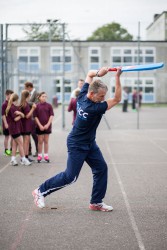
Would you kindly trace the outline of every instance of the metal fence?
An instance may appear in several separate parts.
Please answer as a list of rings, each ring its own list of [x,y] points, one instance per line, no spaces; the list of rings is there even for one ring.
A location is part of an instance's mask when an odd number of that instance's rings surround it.
[[[4,25],[0,24],[0,65],[1,69],[0,80],[0,106],[1,108],[4,96],[4,62],[3,58],[4,60],[3,53],[4,55],[3,50],[3,26]],[[1,113],[0,111],[0,113],[0,124],[2,120]]]
[[[65,63],[66,41],[70,39],[65,29],[65,23],[60,23],[56,24],[60,27],[60,46],[62,49],[62,72],[58,75],[54,73],[51,73],[48,67],[50,63],[42,70],[40,67],[39,71],[33,71],[29,66],[31,65],[26,64],[26,69],[20,70],[19,63],[16,55],[15,57],[11,52],[13,48],[11,36],[11,30],[12,28],[16,29],[18,27],[22,28],[26,25],[30,26],[35,24],[28,23],[30,24],[18,23],[13,23],[11,24],[4,24],[4,38],[3,35],[3,25],[1,25],[2,42],[1,43],[2,46],[1,51],[4,56],[2,57],[3,63],[1,64],[3,68],[1,76],[1,82],[4,82],[1,85],[3,88],[1,92],[2,94],[1,99],[1,103],[4,99],[4,92],[7,88],[12,89],[17,93],[21,93],[21,91],[24,87],[24,82],[29,81],[33,82],[35,88],[40,91],[44,91],[48,94],[49,102],[54,102],[55,93],[60,102],[62,106],[62,128],[66,127],[65,126],[65,107],[66,103],[68,103],[73,86],[68,84],[65,73],[66,73],[65,69],[66,65]],[[45,39],[49,43],[45,45],[48,52],[52,44],[51,29],[51,22],[46,23],[40,24],[36,23],[35,25],[41,25],[48,26],[49,36]],[[83,74],[84,69],[82,65],[78,61],[77,66],[78,64]],[[73,79],[70,79],[70,81],[79,79],[78,75],[79,73],[78,71],[77,74]],[[79,60],[79,56],[78,56],[76,51],[74,51],[77,60]],[[59,93],[56,93],[56,89],[59,89]],[[21,40],[16,37],[17,41]],[[49,58],[45,60],[51,60]],[[58,83],[56,79],[58,79]],[[47,54],[50,55],[50,53]]]

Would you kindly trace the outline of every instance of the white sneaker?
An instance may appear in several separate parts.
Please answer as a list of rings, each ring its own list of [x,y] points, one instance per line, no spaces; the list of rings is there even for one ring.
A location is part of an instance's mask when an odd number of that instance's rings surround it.
[[[15,166],[19,165],[18,164],[16,160],[14,159],[15,160],[11,160],[10,165]]]
[[[102,203],[92,204],[89,205],[89,209],[94,211],[98,211],[109,212],[113,210],[113,207],[111,206],[106,205],[103,201]]]
[[[38,188],[36,189],[32,192],[32,194],[34,198],[34,202],[36,206],[40,208],[44,208],[45,206],[44,197],[41,193],[39,189]]]
[[[26,157],[23,161],[21,158],[21,164],[27,166],[31,165],[31,163]]]

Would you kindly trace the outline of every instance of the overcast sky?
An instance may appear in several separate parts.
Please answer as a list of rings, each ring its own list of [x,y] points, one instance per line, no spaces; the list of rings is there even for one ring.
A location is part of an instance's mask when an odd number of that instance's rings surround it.
[[[101,0],[103,1],[95,0],[22,0],[0,0],[0,24],[9,23],[19,23],[46,22],[47,19],[57,19],[68,24],[67,29],[71,39],[79,39],[83,40],[92,34],[92,32],[103,25],[114,21],[120,23],[122,27],[126,28],[131,35],[136,39],[138,35],[138,24],[140,21],[140,35],[143,40],[146,38],[146,29],[153,21],[153,15],[167,10],[167,0],[114,0]],[[9,31],[9,36],[13,32],[14,26],[11,26],[11,31]]]

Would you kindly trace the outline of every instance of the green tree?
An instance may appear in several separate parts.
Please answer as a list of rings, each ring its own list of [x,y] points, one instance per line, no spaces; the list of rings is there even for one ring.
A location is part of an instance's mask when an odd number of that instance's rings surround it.
[[[123,40],[127,40],[129,41],[133,39],[133,36],[130,34],[128,32],[125,28],[121,27],[122,26],[118,23],[114,22],[107,24],[100,27],[96,30],[95,30],[91,36],[86,39],[89,41],[95,41],[93,40],[102,41],[110,41]]]
[[[33,23],[35,24],[29,25],[23,28],[23,31],[26,35],[26,39],[29,40],[50,40],[48,39],[55,40],[61,40],[61,32],[62,34],[61,26],[60,26],[55,23],[51,23],[46,25],[41,24],[37,24]]]

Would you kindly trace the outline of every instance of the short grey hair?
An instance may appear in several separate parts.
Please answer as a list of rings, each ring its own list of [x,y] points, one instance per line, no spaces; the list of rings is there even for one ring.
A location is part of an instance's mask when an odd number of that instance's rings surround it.
[[[98,93],[99,89],[105,89],[107,93],[108,89],[107,85],[100,80],[95,80],[89,85],[88,92]]]

